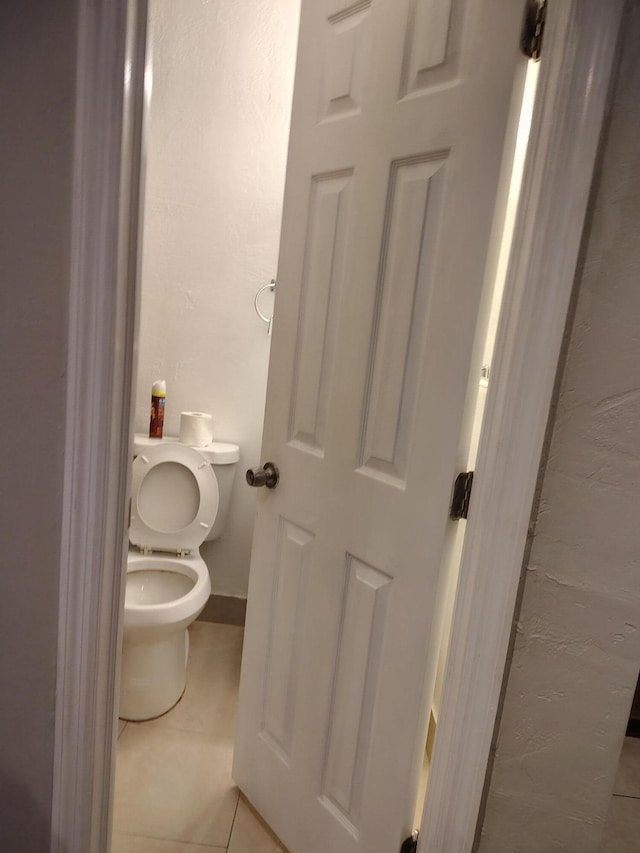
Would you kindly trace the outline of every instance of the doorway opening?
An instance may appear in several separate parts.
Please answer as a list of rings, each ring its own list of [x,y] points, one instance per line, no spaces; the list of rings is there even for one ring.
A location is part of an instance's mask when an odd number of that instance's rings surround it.
[[[143,262],[142,297],[143,303],[139,358],[138,402],[136,406],[136,427],[145,429],[148,390],[154,380],[170,371],[166,432],[176,434],[178,412],[190,409],[213,410],[217,438],[239,441],[251,463],[259,454],[259,443],[246,441],[232,432],[233,420],[226,406],[217,407],[217,394],[224,389],[234,403],[247,394],[247,382],[241,369],[251,363],[246,348],[227,357],[212,348],[202,360],[202,341],[214,340],[233,349],[243,329],[250,328],[250,339],[258,341],[265,382],[269,340],[251,310],[246,310],[253,296],[274,273],[275,258],[267,265],[258,259],[259,274],[250,273],[251,287],[244,292],[243,315],[234,326],[221,290],[207,291],[209,277],[229,281],[239,271],[248,273],[248,259],[219,261],[221,248],[233,247],[257,260],[264,235],[253,239],[231,223],[238,216],[249,230],[260,229],[257,210],[242,208],[256,188],[256,172],[241,173],[240,200],[228,205],[213,223],[198,215],[200,204],[210,204],[204,184],[214,189],[216,205],[232,196],[220,188],[231,186],[235,178],[224,156],[199,171],[195,158],[185,164],[197,191],[195,203],[184,190],[189,180],[177,169],[165,169],[165,183],[147,209],[143,242],[147,273]],[[527,74],[526,93],[518,126],[515,158],[511,166],[501,235],[495,255],[496,261],[487,340],[480,358],[482,373],[468,393],[465,419],[470,424],[461,443],[468,449],[460,452],[470,470],[475,462],[510,239],[535,88],[535,70]],[[438,618],[440,653],[433,691],[427,747],[432,742],[437,723],[447,649],[465,522],[460,520],[447,546],[446,571],[441,573],[443,587],[438,594],[441,610]],[[203,553],[211,558],[214,586],[222,583],[222,573],[241,564],[227,539]],[[156,61],[161,49],[168,47],[171,27],[162,16],[162,2],[151,2],[151,22],[162,20],[154,54],[154,68],[162,68]],[[162,155],[184,151],[174,121],[161,129]],[[181,119],[189,124],[187,104],[177,90],[177,74],[156,75],[156,92],[161,80],[179,103]],[[192,128],[202,145],[211,127],[204,113],[198,113]],[[204,76],[201,66],[186,73],[191,86],[189,97],[194,98]],[[247,556],[251,533],[248,525],[233,521],[234,528]],[[148,152],[147,189],[157,176],[152,150]],[[263,401],[249,389],[249,395],[256,404],[252,419],[255,426],[257,412],[262,413]],[[416,807],[419,815],[426,785],[425,764],[421,762],[423,783]],[[205,361],[207,390],[197,376],[199,361]],[[207,262],[198,261],[196,251],[202,244],[210,250]],[[233,91],[246,115],[247,107],[238,89]],[[243,291],[236,281],[229,290],[237,297]],[[243,502],[242,495],[254,496],[237,488],[234,500]],[[242,596],[242,588],[232,586],[230,597]],[[212,335],[210,317],[221,319]],[[203,321],[204,335],[195,334],[199,319]],[[185,253],[180,255],[170,246],[174,240]],[[217,146],[221,127],[215,126]],[[187,36],[182,32],[181,51]],[[341,182],[345,175],[334,176]]]
[[[510,359],[497,366],[493,387],[502,389],[503,371],[507,385],[503,399],[518,403],[507,410],[521,414],[499,418],[500,423],[485,431],[486,441],[482,440],[481,447],[492,440],[492,457],[495,461],[497,447],[510,465],[519,469],[518,460],[536,453],[539,448],[540,420],[537,415],[546,411],[550,394],[548,374],[557,359],[557,345],[566,309],[566,292],[562,264],[573,261],[576,216],[581,216],[585,182],[591,175],[594,130],[600,126],[602,107],[602,88],[607,85],[610,53],[594,58],[593,67],[604,70],[602,76],[590,71],[587,77],[582,64],[578,67],[573,51],[559,58],[558,67],[568,74],[550,75],[553,81],[567,80],[584,94],[586,84],[589,97],[594,92],[595,101],[588,101],[587,109],[580,111],[579,120],[570,121],[557,133],[552,123],[546,123],[542,140],[535,140],[535,176],[554,176],[560,189],[548,190],[548,181],[539,199],[534,192],[529,198],[535,214],[527,220],[538,226],[535,233],[543,232],[534,249],[525,245],[522,251],[525,275],[521,287],[516,288],[516,295],[529,297],[513,307],[507,329],[518,333],[510,341],[524,339],[524,344],[506,348],[526,358]],[[103,541],[98,541],[97,533],[104,530],[122,532],[124,518],[115,518],[115,512],[105,520],[99,500],[95,508],[92,503],[93,496],[88,487],[97,481],[85,477],[86,483],[73,472],[69,487],[65,486],[65,495],[74,494],[74,507],[80,503],[71,487],[77,487],[79,496],[87,499],[89,523],[95,525],[96,535],[90,527],[89,545],[96,540],[94,559],[82,560],[84,540],[78,527],[70,525],[72,532],[78,534],[71,542],[79,544],[70,561],[70,570],[61,585],[61,613],[60,624],[61,648],[67,652],[59,667],[59,712],[60,726],[56,733],[56,782],[54,802],[54,823],[62,828],[60,837],[64,839],[75,837],[76,832],[88,837],[95,834],[101,844],[106,839],[109,819],[109,772],[111,768],[109,757],[111,738],[109,723],[112,718],[116,639],[121,625],[115,606],[120,586],[117,572],[120,567],[117,557]],[[87,367],[86,376],[98,380],[87,384],[87,392],[93,408],[79,405],[80,396],[76,395],[75,420],[70,421],[72,425],[87,422],[101,438],[96,445],[100,452],[84,452],[90,446],[81,442],[72,434],[69,440],[69,457],[79,470],[100,473],[99,482],[114,476],[117,493],[112,503],[119,512],[126,505],[127,416],[116,411],[112,420],[114,447],[110,446],[102,430],[103,422],[95,420],[93,389],[97,388],[99,392],[113,380],[112,363],[118,368],[129,361],[133,312],[132,263],[118,279],[118,291],[113,288],[113,269],[102,264],[95,278],[95,288],[87,288],[88,304],[86,311],[81,303],[80,318],[94,320],[94,308],[105,309],[110,320],[122,317],[122,333],[111,346],[111,340],[98,341],[100,353],[105,354],[102,362],[93,363],[91,357],[96,347],[96,342],[79,333],[95,327],[92,322],[76,324],[74,341]],[[529,487],[522,489],[523,477],[518,478],[518,492],[506,477],[502,493],[496,490],[502,487],[504,465],[496,463],[495,468],[499,475],[489,477],[490,484],[485,487],[484,479],[478,481],[478,493],[494,497],[496,510],[478,510],[478,515],[471,514],[470,524],[475,530],[478,520],[488,520],[491,533],[486,539],[482,537],[483,546],[476,558],[490,559],[496,555],[496,576],[502,578],[510,590],[494,605],[494,598],[484,595],[478,583],[471,583],[465,592],[477,593],[484,602],[486,610],[494,616],[492,622],[506,623],[512,599],[510,592],[512,578],[507,568],[524,535],[523,505],[530,497]],[[464,679],[471,688],[461,687],[459,675],[467,676],[469,667],[457,665],[456,678],[451,680],[458,688],[446,695],[462,694],[469,701],[460,703],[460,707],[468,709],[457,715],[451,734],[459,735],[461,726],[466,725],[479,706],[495,692],[490,684],[484,689],[488,668],[501,660],[502,647],[498,637],[488,636],[486,644],[469,643],[486,635],[476,622],[461,633],[465,641],[449,656],[458,663],[468,650],[477,650],[484,664],[480,675]],[[449,816],[449,805],[455,803],[456,811],[466,806],[468,821],[472,821],[477,811],[474,807],[475,791],[469,791],[464,776],[469,768],[481,768],[488,726],[485,721],[479,748],[468,742],[465,756],[455,771],[433,788],[433,796],[429,798],[429,803],[438,802],[443,812]],[[107,118],[114,113],[92,111],[94,101],[93,92],[99,89],[98,82],[88,73],[88,87],[80,92],[81,105],[88,108],[88,118],[80,129],[87,132],[88,142],[95,142],[98,155],[119,151],[120,135],[119,125],[111,136]],[[96,233],[100,245],[111,247],[118,217],[111,215],[108,221],[106,215],[115,205],[105,206],[100,194],[94,194],[100,200],[79,223],[88,220],[88,228],[98,227]],[[104,163],[95,156],[79,170],[82,178],[89,179],[99,176],[101,180],[98,185],[104,189],[104,197],[115,203],[118,195],[117,167],[104,168]],[[584,167],[567,170],[567,158],[552,145],[551,165],[547,169],[549,143],[567,140],[567,126],[571,130],[577,127],[587,130],[576,137],[576,146],[586,159]],[[594,4],[594,17],[583,33],[570,9],[561,23],[560,36],[564,37],[570,25],[575,25],[581,38],[588,40],[595,30],[601,44],[601,31],[607,31],[610,15],[599,18]],[[120,45],[118,28],[108,32],[93,19],[87,19],[83,44]],[[508,539],[509,547],[504,550],[497,540],[500,530],[497,522],[503,512],[510,509],[512,504],[517,507],[517,530]],[[568,87],[563,83],[547,98],[546,88],[541,94],[543,114],[546,118],[551,106],[563,108],[568,102]],[[549,260],[552,275],[539,285],[531,271],[540,255]],[[99,614],[99,636],[95,626],[95,619],[83,620],[72,607],[79,600],[87,601],[86,613]],[[105,102],[119,104],[118,74],[111,74],[112,86],[107,88]],[[113,53],[100,50],[86,52],[91,61],[82,66],[92,71],[94,57],[111,60]],[[552,250],[559,233],[566,236],[567,249],[557,253]],[[525,369],[531,371],[531,364],[537,365],[532,388],[526,380]],[[92,245],[85,230],[80,226],[79,231],[83,247]],[[76,198],[91,198],[91,193],[86,193],[86,183],[81,183]],[[559,213],[550,217],[539,216],[552,205]],[[131,262],[130,242],[124,240],[123,252]],[[440,768],[440,756],[447,753],[435,749],[435,768]],[[118,301],[123,294],[127,297],[125,309],[119,311]],[[85,654],[85,650],[105,649],[107,654]],[[94,155],[93,149],[85,144],[80,151]],[[535,475],[530,466],[524,465],[526,477]],[[99,261],[114,254],[106,251],[102,256],[94,252]],[[534,342],[528,332],[532,325],[532,318],[535,325]],[[484,52],[483,57],[492,62],[495,54]],[[475,11],[473,4],[467,4],[466,9],[471,16]],[[101,747],[105,753],[104,774],[99,774],[103,765]],[[117,405],[119,395],[111,393],[110,399]],[[372,12],[382,8],[382,3],[371,5]],[[522,440],[512,440],[513,435],[525,434]],[[87,268],[86,258],[82,258],[81,271]],[[331,24],[343,24],[345,18],[341,17]],[[124,186],[124,203],[130,197]],[[107,321],[102,325],[95,324],[98,329],[109,326]],[[358,3],[356,12],[363,12],[362,4]],[[119,535],[111,541],[123,541],[124,537]],[[115,569],[116,582],[110,585],[113,573]],[[618,23],[614,19],[609,37]],[[126,345],[124,355],[118,343]],[[420,641],[419,646],[423,650],[427,643]],[[70,675],[80,673],[75,682]],[[134,173],[137,167],[135,162],[130,165]],[[119,428],[122,434],[119,439],[115,434]],[[130,220],[124,212],[124,224]],[[79,278],[79,285],[84,286],[83,277]],[[573,141],[570,137],[572,154],[574,154]],[[94,672],[92,668],[97,663],[100,667]],[[124,404],[130,396],[127,389]],[[78,380],[77,387],[86,387]],[[100,717],[100,707],[106,710]],[[103,313],[98,309],[95,318]],[[500,19],[495,30],[500,30]],[[454,795],[457,788],[461,797]],[[487,504],[479,502],[480,509]],[[87,418],[78,417],[86,412]],[[452,792],[451,781],[456,783]],[[393,836],[398,837],[397,827]],[[114,145],[112,137],[119,141]],[[480,578],[487,576],[481,571]],[[445,737],[444,728],[440,736]],[[404,797],[403,804],[410,798]]]
[[[224,534],[198,547],[210,573],[212,596],[191,628],[187,688],[177,705],[156,719],[138,723],[119,721],[112,853],[190,843],[234,849],[259,837],[268,844],[268,833],[239,797],[230,774],[255,495],[244,483],[244,469],[259,459],[270,341],[269,331],[254,309],[255,294],[263,291],[255,308],[271,315],[274,295],[263,287],[276,275],[299,14],[299,0],[175,4],[172,0],[149,0],[148,13],[143,199],[137,374],[134,378],[134,431],[143,437],[149,435],[149,404],[153,382],[165,380],[164,438],[180,436],[181,411],[211,414],[214,441],[240,445]]]

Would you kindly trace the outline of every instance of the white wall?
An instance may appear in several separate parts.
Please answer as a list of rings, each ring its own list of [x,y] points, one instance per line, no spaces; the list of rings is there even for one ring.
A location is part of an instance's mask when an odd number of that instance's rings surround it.
[[[616,767],[640,665],[640,346],[640,138],[640,6],[636,4],[627,22],[624,52],[587,234],[575,315],[562,378],[524,587],[479,850],[483,853],[539,853],[554,850],[596,853],[610,801]]]
[[[2,106],[2,131],[0,135],[0,267],[3,276],[0,291],[0,397],[3,406],[0,459],[0,756],[0,848],[7,853],[49,850],[54,732],[63,474],[66,408],[67,309],[69,294],[71,193],[72,181],[77,10],[74,2],[41,3],[33,0],[3,1],[0,31],[0,102]]]
[[[270,340],[253,307],[255,292],[276,274],[299,10],[299,0],[150,0],[150,28],[153,45],[153,89],[147,150],[147,171],[141,313],[135,429],[148,432],[151,383],[162,377],[168,382],[164,433],[177,435],[181,410],[209,411],[214,416],[214,439],[237,442],[242,447],[227,530],[222,539],[203,546],[202,553],[210,568],[214,593],[246,596],[255,495],[244,483],[244,468],[260,463],[260,447]],[[270,310],[268,293],[263,308]]]

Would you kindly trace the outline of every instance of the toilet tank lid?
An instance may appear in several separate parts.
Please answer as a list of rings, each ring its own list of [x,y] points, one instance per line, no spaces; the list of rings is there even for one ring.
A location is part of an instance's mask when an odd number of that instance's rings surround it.
[[[205,447],[198,447],[194,448],[204,456],[210,464],[215,465],[231,464],[237,462],[240,456],[239,446],[237,444],[213,441]],[[138,456],[143,450],[163,442],[172,443],[179,443],[178,437],[166,436],[161,439],[150,438],[142,434],[136,434],[134,437],[134,456]]]

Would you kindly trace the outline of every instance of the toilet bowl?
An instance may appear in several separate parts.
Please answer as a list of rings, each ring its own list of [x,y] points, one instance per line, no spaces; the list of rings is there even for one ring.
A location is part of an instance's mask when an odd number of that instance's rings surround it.
[[[157,440],[136,437],[132,475],[132,504],[129,536],[131,545],[127,561],[119,716],[124,720],[140,721],[160,716],[176,704],[185,689],[188,654],[188,627],[198,616],[208,600],[211,590],[209,570],[198,550],[203,541],[218,537],[223,530],[239,448],[235,445],[214,443],[206,448],[190,448],[172,439]]]

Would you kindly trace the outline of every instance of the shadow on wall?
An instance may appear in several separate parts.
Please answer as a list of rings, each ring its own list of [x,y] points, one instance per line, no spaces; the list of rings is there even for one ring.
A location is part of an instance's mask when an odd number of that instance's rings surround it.
[[[3,853],[43,853],[52,847],[50,814],[43,812],[27,787],[22,783],[8,776],[0,768],[0,825],[1,829],[0,848]],[[70,853],[69,848],[60,842],[57,847],[58,853]]]

